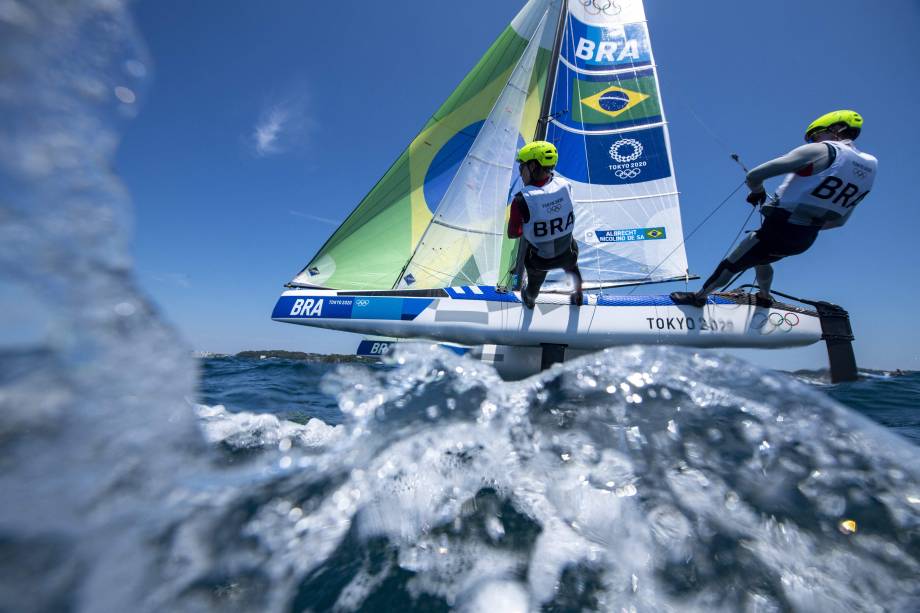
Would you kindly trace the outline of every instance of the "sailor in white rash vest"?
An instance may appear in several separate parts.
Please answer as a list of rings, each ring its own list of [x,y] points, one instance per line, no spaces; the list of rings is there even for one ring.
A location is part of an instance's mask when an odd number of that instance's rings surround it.
[[[577,264],[578,250],[572,235],[575,220],[570,184],[560,177],[554,176],[552,171],[558,159],[558,153],[554,145],[545,141],[535,141],[521,148],[518,154],[521,176],[525,186],[512,200],[507,232],[509,238],[523,237],[524,263],[527,275],[527,282],[521,293],[521,300],[527,308],[533,308],[543,282],[550,270],[561,268],[573,278],[575,289],[572,296],[572,304],[582,305],[582,278]]]
[[[759,306],[772,305],[770,290],[773,278],[772,263],[788,256],[803,253],[814,243],[820,231],[844,225],[856,207],[871,190],[877,171],[878,162],[873,156],[858,150],[852,141],[860,135],[863,119],[856,111],[840,110],[822,116],[810,124],[805,135],[806,144],[780,157],[760,165],[749,172],[746,181],[751,191],[746,201],[753,206],[762,205],[763,222],[761,228],[749,234],[728,257],[720,263],[698,292],[673,292],[670,297],[674,303],[701,306],[705,304],[709,293],[728,284],[736,274],[754,266],[759,290],[756,299]],[[767,195],[762,183],[767,179],[787,174],[776,194],[776,200],[766,205]]]

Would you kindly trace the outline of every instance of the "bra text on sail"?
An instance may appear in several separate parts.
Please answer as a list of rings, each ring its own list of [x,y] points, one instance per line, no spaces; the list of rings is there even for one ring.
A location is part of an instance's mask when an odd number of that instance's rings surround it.
[[[621,62],[625,60],[640,60],[639,41],[634,39],[627,40],[622,44],[618,41],[604,41],[596,42],[580,37],[575,53],[577,58],[596,63],[606,63]]]

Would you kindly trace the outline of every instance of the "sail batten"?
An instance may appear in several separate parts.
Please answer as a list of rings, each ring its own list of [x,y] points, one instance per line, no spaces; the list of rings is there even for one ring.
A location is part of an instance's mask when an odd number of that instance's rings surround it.
[[[679,195],[679,191],[674,191],[672,192],[665,192],[658,194],[653,194],[630,196],[606,198],[592,200],[580,199],[576,199],[573,201],[577,204],[588,204],[609,203],[640,200],[645,199]]]
[[[615,76],[619,74],[636,71],[636,67],[620,68],[616,68],[608,70],[589,70],[581,68],[567,61],[564,57],[560,57],[559,60],[561,64],[571,71],[582,75],[605,76]],[[653,64],[642,65],[642,69],[651,68],[657,68],[657,65]]]
[[[576,128],[562,124],[553,120],[552,125],[562,131],[569,132],[573,134],[588,135],[608,135],[625,133],[643,130],[650,128],[667,126],[667,122],[659,122],[637,126],[632,126],[606,130],[589,130]]]
[[[496,236],[503,236],[503,233],[499,232],[492,232],[481,230],[474,228],[465,227],[453,225],[443,221],[436,219],[431,223],[455,230],[466,233],[467,232],[477,234],[482,234]]]

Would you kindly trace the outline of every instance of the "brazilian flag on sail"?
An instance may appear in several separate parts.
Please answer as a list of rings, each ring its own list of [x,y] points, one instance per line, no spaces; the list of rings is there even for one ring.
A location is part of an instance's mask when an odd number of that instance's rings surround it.
[[[650,70],[639,72],[630,72],[601,77],[587,77],[579,75],[571,80],[570,101],[570,109],[567,123],[576,127],[585,124],[595,127],[623,127],[653,123],[661,120],[661,108],[654,73]]]

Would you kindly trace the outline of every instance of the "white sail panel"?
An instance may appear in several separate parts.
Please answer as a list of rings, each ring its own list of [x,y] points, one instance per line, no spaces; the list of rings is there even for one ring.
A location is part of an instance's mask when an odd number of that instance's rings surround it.
[[[631,23],[642,22],[646,20],[643,2],[639,0],[574,0],[569,3],[569,12],[583,23],[603,27],[608,27],[612,24],[621,23]]]
[[[559,148],[557,172],[572,182],[576,208],[576,238],[579,244],[581,273],[589,286],[658,281],[685,276],[687,267],[679,205],[668,134],[642,2],[638,0],[603,1],[595,0],[569,0],[552,101],[547,139]]]
[[[555,10],[557,13],[559,9],[559,0],[528,0],[527,4],[522,8],[512,20],[510,27],[520,36],[528,40],[532,38],[548,10]],[[548,49],[552,49],[552,38],[544,46]],[[550,38],[554,33],[550,32]],[[549,8],[552,5],[553,9]]]
[[[444,287],[455,283],[496,285],[502,273],[500,269],[503,239],[505,232],[505,211],[516,176],[515,153],[524,142],[520,133],[526,100],[530,91],[535,63],[547,22],[554,21],[546,11],[541,22],[452,181],[399,282],[398,287]]]

